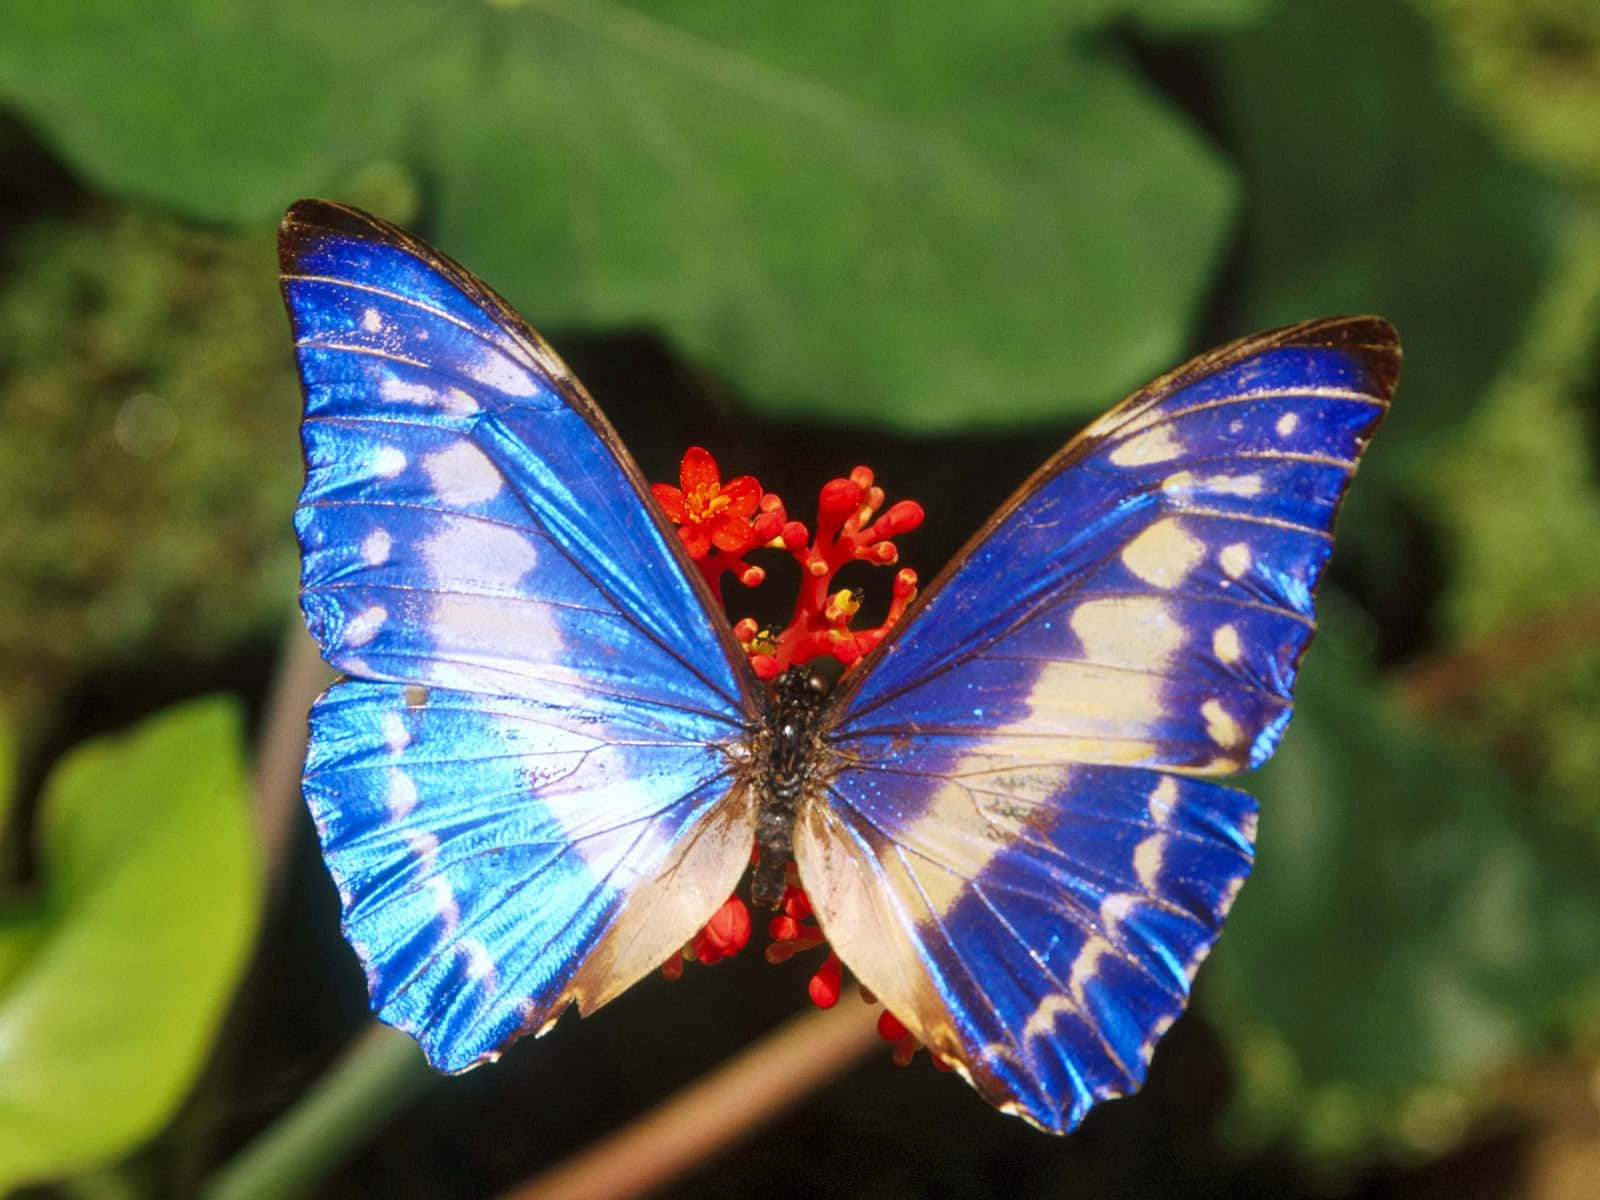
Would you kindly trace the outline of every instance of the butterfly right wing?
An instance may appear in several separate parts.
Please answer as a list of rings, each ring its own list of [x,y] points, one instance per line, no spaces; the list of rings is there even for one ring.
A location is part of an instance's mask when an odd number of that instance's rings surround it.
[[[590,1012],[680,949],[732,890],[748,861],[755,817],[738,758],[758,704],[742,652],[607,422],[549,348],[491,291],[462,268],[392,226],[349,208],[308,200],[289,210],[279,238],[284,290],[305,391],[306,482],[295,518],[303,555],[302,608],[327,660],[352,678],[334,685],[314,707],[304,788],[343,907],[346,934],[364,961],[376,1014],[417,1037],[435,1067],[454,1072],[496,1055],[518,1033],[543,1030],[571,1001]]]
[[[1251,864],[1256,807],[1248,794],[1199,778],[1257,766],[1275,747],[1290,713],[1295,670],[1313,632],[1312,594],[1330,549],[1332,522],[1358,460],[1386,409],[1399,369],[1395,331],[1378,318],[1343,318],[1288,327],[1210,352],[1136,393],[1063,449],[1012,498],[841,688],[824,742],[835,758],[821,769],[827,791],[804,804],[794,832],[795,861],[825,936],[865,986],[996,1105],[1057,1133],[1073,1128],[1094,1101],[1133,1090],[1144,1077],[1156,1039],[1184,1007],[1191,981]]]

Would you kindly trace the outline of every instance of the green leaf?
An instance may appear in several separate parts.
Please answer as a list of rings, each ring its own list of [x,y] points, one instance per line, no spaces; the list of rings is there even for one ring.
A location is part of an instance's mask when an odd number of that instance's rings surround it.
[[[1562,172],[1582,173],[1592,181],[1600,178],[1600,140],[1593,133],[1600,125],[1600,71],[1595,70],[1596,47],[1600,45],[1600,8],[1590,0],[1544,0],[1532,7],[1523,0],[1412,0],[1437,29],[1452,84],[1478,104],[1493,121],[1500,137],[1520,151]]]
[[[1600,603],[1600,476],[1594,460],[1594,403],[1600,360],[1595,331],[1600,315],[1600,207],[1574,213],[1562,227],[1558,267],[1541,302],[1530,312],[1525,340],[1502,374],[1487,387],[1485,402],[1432,457],[1425,483],[1432,513],[1447,538],[1453,565],[1451,585],[1440,606],[1449,647],[1489,658],[1466,693],[1449,697],[1462,725],[1484,744],[1501,747],[1521,777],[1530,783],[1545,811],[1559,823],[1586,831],[1592,845],[1600,848],[1600,757],[1594,753],[1595,714],[1600,711],[1600,653],[1594,618]]]
[[[1462,1131],[1471,1103],[1471,1086],[1518,1054],[1530,1052],[1580,993],[1600,982],[1592,948],[1600,942],[1600,882],[1569,846],[1552,845],[1524,824],[1522,799],[1493,765],[1390,709],[1354,663],[1319,643],[1302,673],[1296,717],[1281,750],[1260,776],[1261,818],[1256,868],[1229,921],[1208,986],[1240,1069],[1240,1095],[1231,1119],[1235,1136],[1257,1144],[1288,1134],[1313,1154],[1348,1158],[1376,1148],[1437,1152]]]
[[[1396,322],[1407,359],[1390,423],[1369,467],[1399,480],[1410,476],[1427,435],[1455,425],[1516,342],[1552,258],[1551,231],[1564,198],[1552,182],[1506,159],[1474,117],[1463,111],[1430,68],[1436,50],[1426,27],[1409,7],[1380,0],[1299,0],[1277,6],[1263,25],[1216,43],[1213,57],[1226,119],[1254,205],[1242,242],[1238,289],[1229,297],[1241,307],[1240,328],[1259,328],[1336,311],[1381,313]]]
[[[743,6],[697,0],[632,5],[552,0],[495,6],[402,0],[380,6],[300,0],[267,7],[172,1],[132,11],[106,0],[19,9],[0,48],[0,86],[86,174],[108,187],[142,193],[209,220],[263,221],[297,193],[335,191],[375,162],[400,160],[431,185],[431,235],[544,326],[656,325],[768,410],[912,428],[1009,423],[1095,410],[1180,356],[1235,206],[1230,172],[1119,57],[1076,37],[1057,5],[978,6],[940,0],[903,17],[845,0],[794,7],[777,23]]]
[[[197,1073],[249,948],[259,910],[261,886],[249,813],[238,707],[231,699],[212,698],[185,705],[150,719],[127,734],[84,744],[65,757],[45,785],[38,821],[43,888],[30,906],[0,921],[0,962],[11,965],[0,986],[0,1188],[91,1167],[120,1155],[154,1132],[171,1114]]]
[[[1500,377],[1483,381],[1484,402],[1427,460],[1431,506],[1449,536],[1456,570],[1445,612],[1450,633],[1459,639],[1481,639],[1600,593],[1600,488],[1591,443],[1596,375],[1600,370],[1600,344],[1595,341],[1596,320],[1600,320],[1600,209],[1574,213],[1561,227],[1559,264],[1543,297],[1526,316],[1526,337]]]
[[[1277,0],[1077,0],[1070,8],[1071,18],[1084,23],[1096,23],[1122,16],[1130,17],[1146,28],[1170,33],[1220,29],[1251,24],[1261,20]]]

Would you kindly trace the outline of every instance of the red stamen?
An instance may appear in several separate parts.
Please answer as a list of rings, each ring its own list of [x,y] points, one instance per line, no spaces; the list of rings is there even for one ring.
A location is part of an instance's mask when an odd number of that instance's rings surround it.
[[[770,920],[768,928],[769,935],[774,941],[785,942],[797,940],[801,937],[802,926],[799,920],[789,916],[776,916]]]
[[[749,912],[743,900],[736,896],[730,898],[704,927],[704,935],[724,954],[733,954],[743,949],[748,942],[751,932],[751,920]]]
[[[814,973],[809,982],[808,989],[812,1001],[820,1008],[827,1009],[833,1007],[838,1001],[842,986],[842,964],[837,955],[830,952],[821,967]]]
[[[807,895],[804,890],[798,887],[792,886],[786,890],[782,903],[782,907],[785,913],[796,921],[804,920],[812,914],[812,909]]]

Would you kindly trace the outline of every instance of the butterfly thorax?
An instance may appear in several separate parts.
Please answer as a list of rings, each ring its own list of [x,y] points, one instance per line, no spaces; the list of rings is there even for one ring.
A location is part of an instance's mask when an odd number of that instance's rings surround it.
[[[778,677],[759,748],[764,767],[755,841],[760,852],[752,883],[752,900],[758,907],[777,908],[781,904],[787,882],[787,865],[792,857],[792,832],[798,808],[817,761],[815,744],[831,683],[820,673],[792,667]]]

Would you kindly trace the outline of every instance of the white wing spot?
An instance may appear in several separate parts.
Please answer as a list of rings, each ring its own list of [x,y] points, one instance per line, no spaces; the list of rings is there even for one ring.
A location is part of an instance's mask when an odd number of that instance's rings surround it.
[[[411,382],[386,374],[378,384],[378,394],[384,401],[397,404],[408,403],[428,406],[437,400],[437,393],[431,385]]]
[[[1155,834],[1141,841],[1134,850],[1133,863],[1140,884],[1149,892],[1155,893],[1163,865],[1167,838],[1164,834]]]
[[[1088,939],[1075,957],[1069,972],[1068,985],[1072,994],[1080,1003],[1084,1001],[1086,984],[1098,974],[1100,958],[1114,953],[1114,947],[1105,938],[1095,935]]]
[[[447,934],[453,933],[459,925],[459,907],[449,882],[443,874],[435,874],[426,879],[426,886],[433,895],[436,913],[444,925]]]
[[[1225,748],[1235,747],[1240,740],[1241,730],[1238,721],[1229,714],[1219,701],[1213,698],[1203,703],[1200,710],[1201,715],[1205,721],[1208,735],[1216,744]]]
[[[1166,589],[1175,588],[1205,558],[1205,545],[1186,531],[1177,519],[1165,518],[1150,524],[1125,546],[1121,554],[1121,561],[1130,572],[1146,583]]]
[[[485,348],[481,354],[461,364],[460,373],[473,380],[510,396],[531,396],[540,393],[542,386],[537,376],[526,367],[513,360],[500,350]]]
[[[350,620],[345,629],[345,639],[348,645],[355,646],[364,645],[373,640],[388,617],[388,613],[383,607],[375,605],[368,608]]]
[[[1212,642],[1213,652],[1219,661],[1229,664],[1239,661],[1242,651],[1241,640],[1235,627],[1231,624],[1224,624],[1214,631]]]
[[[1179,797],[1178,785],[1173,777],[1164,776],[1150,794],[1148,801],[1148,810],[1152,820],[1159,824],[1165,824],[1170,820]]]
[[[539,564],[539,554],[529,535],[519,530],[483,522],[446,517],[437,532],[420,544],[419,555],[433,580],[448,589],[470,584],[472,590],[485,589],[499,593],[515,593],[522,578]],[[524,606],[544,613],[542,606]],[[443,606],[445,597],[435,606],[436,610]]]
[[[363,314],[361,324],[363,329],[370,333],[377,333],[382,331],[383,327],[382,317],[374,307],[367,307]]]
[[[1140,1055],[1143,1062],[1147,1064],[1151,1061],[1157,1044],[1174,1022],[1174,1017],[1164,1015],[1153,1024],[1149,1038],[1140,1046]]]
[[[1184,453],[1184,446],[1176,439],[1168,426],[1161,425],[1133,437],[1112,451],[1108,459],[1115,465],[1121,467],[1138,467],[1171,460]]]
[[[1253,559],[1250,548],[1245,542],[1229,544],[1219,552],[1218,560],[1225,573],[1231,578],[1238,579],[1251,569]]]
[[[392,547],[392,539],[388,532],[380,528],[372,530],[361,543],[361,557],[368,566],[376,567],[387,563]]]
[[[398,754],[410,744],[411,738],[403,718],[396,712],[387,712],[381,720],[384,743],[391,754]]]
[[[397,447],[385,446],[378,449],[372,460],[371,472],[379,478],[391,479],[396,477],[408,467],[407,456]]]
[[[457,946],[465,958],[469,978],[482,983],[486,990],[493,992],[499,986],[494,962],[485,944],[477,938],[465,937],[458,941]]]
[[[379,383],[379,395],[384,401],[395,404],[409,404],[435,409],[454,416],[470,416],[480,411],[480,406],[472,394],[455,384],[442,390],[429,383],[416,383],[387,374]]]
[[[431,871],[436,862],[439,845],[437,837],[429,833],[411,833],[406,836],[407,846],[418,858],[425,869]]]
[[[1162,491],[1169,495],[1182,495],[1200,492],[1222,495],[1232,495],[1247,498],[1258,496],[1262,490],[1262,480],[1260,475],[1234,475],[1220,474],[1208,476],[1197,476],[1188,471],[1178,471],[1162,481]]]
[[[1120,937],[1120,929],[1122,924],[1136,909],[1141,900],[1139,896],[1129,893],[1112,893],[1100,904],[1099,913],[1109,932],[1115,937]]]
[[[1237,476],[1217,475],[1207,477],[1203,482],[1206,490],[1220,494],[1249,498],[1258,496],[1262,490],[1262,479],[1258,474]]]
[[[419,798],[415,783],[408,774],[398,768],[390,768],[388,778],[388,788],[386,800],[387,807],[392,818],[400,820],[408,816],[416,806]]]
[[[1299,423],[1299,415],[1293,412],[1287,412],[1281,416],[1275,424],[1275,432],[1281,437],[1286,438],[1293,434]]]
[[[1056,1016],[1059,1012],[1078,1012],[1078,1006],[1070,996],[1060,993],[1049,993],[1044,997],[1025,1023],[1023,1031],[1023,1036],[1025,1040],[1037,1037],[1052,1037],[1055,1033]],[[999,1049],[999,1047],[989,1047],[985,1049]]]
[[[423,467],[440,499],[449,506],[468,506],[481,504],[495,497],[503,487],[504,477],[484,453],[469,442],[462,440],[448,448],[423,458]]]
[[[1116,597],[1086,601],[1072,612],[1069,624],[1083,646],[1083,658],[1086,662],[1124,666],[1138,670],[1160,670],[1166,668],[1185,638],[1181,624],[1173,620],[1168,605],[1157,597]]]

